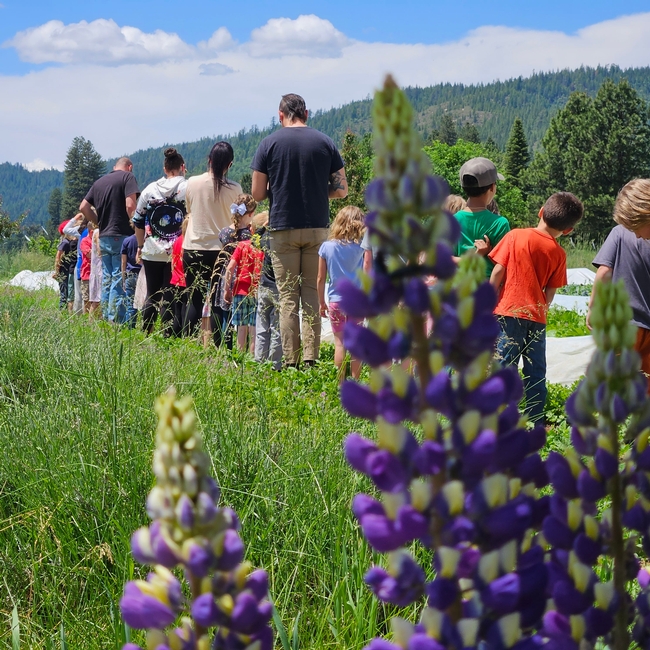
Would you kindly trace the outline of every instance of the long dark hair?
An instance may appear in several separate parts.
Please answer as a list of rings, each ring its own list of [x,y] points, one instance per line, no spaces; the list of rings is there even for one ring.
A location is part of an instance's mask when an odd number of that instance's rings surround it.
[[[228,142],[220,141],[213,146],[208,157],[208,169],[212,172],[215,191],[216,195],[220,193],[221,188],[230,184],[227,178],[228,169],[234,158],[233,148]]]

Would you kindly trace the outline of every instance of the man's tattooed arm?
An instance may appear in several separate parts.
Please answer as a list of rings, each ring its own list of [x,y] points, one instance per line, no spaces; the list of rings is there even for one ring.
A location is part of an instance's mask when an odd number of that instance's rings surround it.
[[[329,176],[329,183],[328,187],[330,199],[337,198],[346,198],[348,191],[348,186],[344,169],[342,168]]]

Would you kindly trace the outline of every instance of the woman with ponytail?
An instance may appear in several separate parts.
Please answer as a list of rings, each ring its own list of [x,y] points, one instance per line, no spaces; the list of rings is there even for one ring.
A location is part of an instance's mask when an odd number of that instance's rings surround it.
[[[219,238],[220,231],[231,224],[231,206],[242,190],[238,183],[228,180],[227,174],[233,162],[234,154],[230,144],[222,141],[215,144],[209,154],[207,173],[190,178],[187,185],[186,202],[189,221],[183,244],[183,259],[188,295],[186,327],[192,332],[200,322],[203,308],[210,289],[216,285],[215,270],[215,263],[223,245]]]

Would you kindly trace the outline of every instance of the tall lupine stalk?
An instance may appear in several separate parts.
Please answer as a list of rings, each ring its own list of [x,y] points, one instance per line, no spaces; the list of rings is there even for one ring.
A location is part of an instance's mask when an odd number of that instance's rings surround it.
[[[204,451],[190,397],[176,399],[175,390],[171,389],[157,400],[155,409],[159,419],[153,465],[156,482],[147,499],[147,511],[154,523],[137,531],[132,538],[132,552],[136,561],[154,566],[146,581],[139,580],[127,583],[120,605],[124,621],[133,628],[147,629],[146,650],[272,650],[273,640],[269,624],[273,605],[267,600],[268,580],[265,570],[253,571],[249,562],[243,562],[244,546],[238,534],[239,520],[232,509],[218,507],[220,489],[208,473],[209,459]],[[182,567],[189,589],[189,600],[183,596],[181,584],[169,570]],[[123,650],[136,650],[140,647],[128,642]],[[174,629],[168,629],[180,616],[180,625]],[[212,640],[208,629],[216,626]]]
[[[632,313],[623,285],[600,283],[597,287],[591,318],[597,349],[587,370],[585,378],[567,402],[566,409],[572,427],[571,446],[563,454],[551,453],[546,464],[555,493],[552,498],[550,515],[545,519],[543,529],[547,541],[553,548],[549,571],[555,611],[547,612],[543,630],[562,648],[577,648],[582,638],[593,644],[600,637],[617,650],[626,650],[630,645],[629,626],[634,623],[634,639],[646,648],[650,641],[650,573],[638,562],[637,551],[640,541],[646,554],[650,551],[650,450],[648,443],[650,432],[650,403],[646,398],[647,380],[640,372],[640,358],[633,348],[637,328],[629,323]],[[597,565],[612,566],[613,580],[601,582],[592,568]],[[636,578],[642,591],[633,603],[629,591]]]
[[[374,100],[376,179],[367,187],[368,227],[379,254],[375,269],[359,289],[351,283],[340,283],[341,306],[350,316],[367,319],[367,327],[348,323],[343,336],[349,352],[372,367],[368,386],[349,381],[342,385],[341,401],[350,414],[377,422],[377,442],[352,434],[345,441],[345,455],[353,468],[371,478],[380,496],[356,495],[352,507],[367,540],[376,551],[388,554],[387,568],[373,567],[365,577],[368,585],[381,601],[402,606],[427,599],[418,625],[393,618],[393,642],[375,638],[368,650],[438,650],[442,648],[535,648],[545,643],[539,633],[546,606],[547,572],[543,537],[537,533],[549,511],[550,497],[539,497],[538,489],[548,485],[548,476],[538,452],[547,438],[542,425],[527,431],[525,418],[517,411],[524,387],[515,368],[502,369],[492,358],[499,327],[492,313],[497,299],[493,288],[484,281],[484,261],[475,256],[463,258],[457,272],[451,250],[460,233],[456,218],[440,209],[448,189],[444,181],[429,175],[430,167],[412,123],[412,108],[390,77]],[[406,547],[416,540],[433,551],[434,579],[426,579],[431,569],[419,565]],[[410,374],[398,364],[388,366],[389,361],[411,360],[415,371]],[[426,286],[429,275],[438,278],[433,287]],[[420,425],[422,442],[416,437],[413,425]]]

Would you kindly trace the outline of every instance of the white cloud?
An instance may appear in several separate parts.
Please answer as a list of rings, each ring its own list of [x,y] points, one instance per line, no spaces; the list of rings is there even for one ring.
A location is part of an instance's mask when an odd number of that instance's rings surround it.
[[[56,167],[48,162],[39,158],[37,158],[30,162],[24,163],[22,165],[26,170],[31,171],[39,171],[53,169],[63,170],[63,166]],[[1,4],[0,8],[2,8]]]
[[[167,142],[186,142],[213,134],[233,133],[256,124],[267,125],[276,113],[281,94],[294,91],[304,96],[310,110],[333,107],[369,95],[380,83],[385,73],[392,72],[400,84],[426,86],[442,82],[483,83],[541,71],[611,63],[628,67],[650,65],[650,12],[594,24],[570,35],[558,31],[524,30],[489,25],[470,32],[458,40],[441,44],[390,44],[330,39],[330,50],[323,46],[321,59],[294,55],[306,43],[295,35],[297,21],[281,21],[287,42],[280,39],[281,28],[267,29],[273,20],[252,35],[250,42],[220,50],[217,57],[200,46],[183,45],[192,49],[192,57],[168,57],[164,62],[119,65],[100,65],[84,55],[86,62],[71,66],[50,67],[21,76],[0,76],[0,123],[2,127],[2,159],[27,163],[38,158],[61,166],[73,136],[81,135],[91,140],[102,156],[111,157]],[[261,46],[269,48],[275,41],[275,55],[284,57],[258,56]],[[216,48],[229,43],[224,30],[212,43]],[[170,91],[178,100],[178,110],[170,110]],[[323,20],[325,33],[339,33]]]
[[[23,61],[39,64],[51,62],[68,64],[75,63],[117,64],[134,63],[155,63],[160,61],[189,58],[195,56],[195,49],[184,42],[178,35],[158,30],[152,33],[146,33],[137,28],[128,26],[120,27],[113,20],[99,19],[91,22],[83,21],[66,25],[62,21],[52,20],[42,25],[19,32],[10,40],[3,44],[4,47],[14,47]]]
[[[252,31],[249,46],[251,56],[274,58],[285,56],[332,57],[341,57],[342,49],[351,42],[344,34],[335,28],[331,22],[313,15],[301,15],[297,19],[281,18],[271,19],[263,26]]]
[[[228,66],[215,62],[211,63],[207,63],[199,65],[199,70],[201,75],[213,76],[220,76],[229,74],[234,72],[234,70]]]
[[[208,41],[199,42],[198,46],[200,50],[211,52],[217,52],[230,49],[236,45],[236,42],[233,38],[228,29],[222,26],[220,27],[213,33]]]

